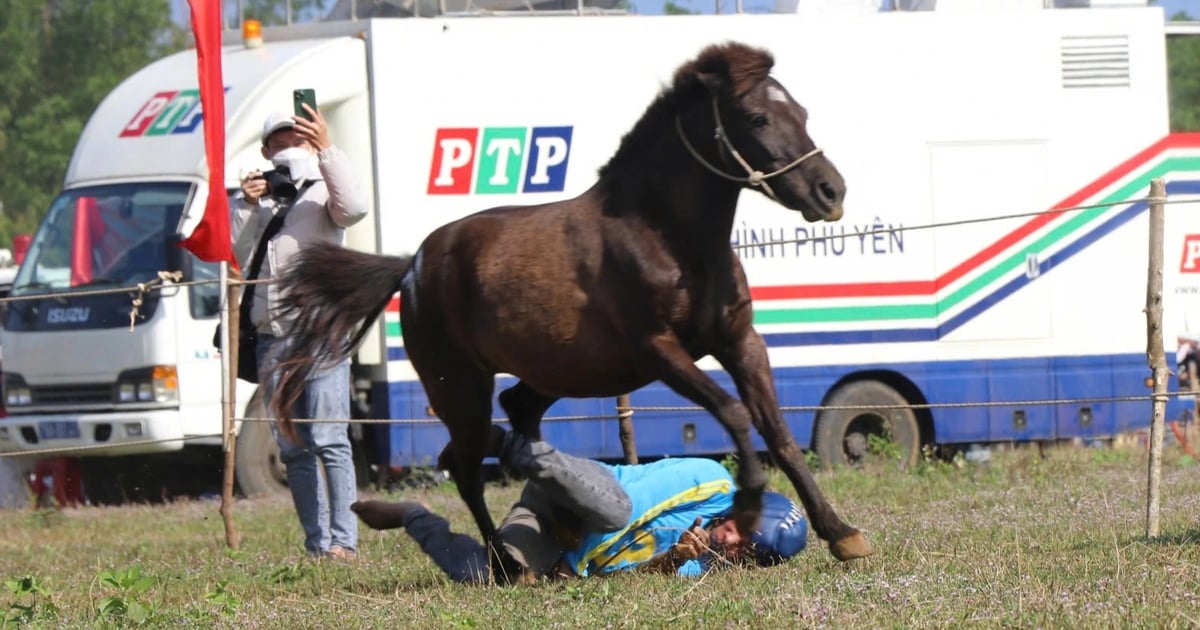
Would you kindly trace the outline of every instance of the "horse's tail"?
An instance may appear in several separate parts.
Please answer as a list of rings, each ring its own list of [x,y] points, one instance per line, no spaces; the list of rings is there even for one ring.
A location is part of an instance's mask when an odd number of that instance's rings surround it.
[[[291,320],[286,335],[291,343],[279,358],[278,379],[271,406],[286,436],[296,439],[292,410],[303,393],[306,380],[314,371],[336,365],[351,355],[401,285],[412,264],[413,256],[389,256],[369,254],[319,242],[304,248],[279,277],[281,296],[278,314],[286,321]]]

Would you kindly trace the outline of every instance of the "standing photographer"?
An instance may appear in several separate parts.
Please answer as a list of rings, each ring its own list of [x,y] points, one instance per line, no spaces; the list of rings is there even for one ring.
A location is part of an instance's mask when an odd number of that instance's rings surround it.
[[[299,251],[316,242],[343,244],[345,229],[366,217],[369,197],[353,173],[347,156],[331,142],[326,122],[320,112],[304,104],[305,117],[279,111],[265,119],[262,134],[262,155],[276,167],[268,173],[254,171],[244,178],[232,209],[232,233],[241,268],[245,269],[269,222],[279,213],[286,213],[277,233],[266,242],[259,273],[252,279],[270,280],[282,271]],[[356,498],[356,479],[346,421],[297,424],[300,445],[292,442],[273,427],[298,517],[304,530],[306,551],[316,557],[351,559],[357,554],[357,519],[348,507]],[[277,377],[277,360],[288,343],[286,322],[275,315],[280,288],[272,284],[255,286],[249,322],[258,333],[256,353],[260,386],[268,410]],[[294,412],[299,419],[349,420],[349,361],[310,377]],[[324,480],[317,464],[319,458],[325,470]],[[242,233],[253,219],[254,228]]]

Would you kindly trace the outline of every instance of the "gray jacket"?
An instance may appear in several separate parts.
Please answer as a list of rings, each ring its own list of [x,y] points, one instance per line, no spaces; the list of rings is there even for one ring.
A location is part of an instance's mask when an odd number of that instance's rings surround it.
[[[334,145],[318,153],[318,161],[321,177],[298,198],[286,217],[278,234],[267,243],[268,248],[258,278],[262,280],[273,279],[302,248],[314,242],[344,243],[344,229],[357,223],[367,215],[369,196],[353,173],[347,155]],[[240,191],[235,195],[231,213],[231,232],[234,242],[234,253],[243,272],[247,273],[253,250],[276,209],[278,204],[268,197],[261,198],[257,206],[248,204]],[[280,287],[272,284],[256,286],[250,321],[262,333],[281,336],[285,333],[285,324],[275,313],[280,295]]]

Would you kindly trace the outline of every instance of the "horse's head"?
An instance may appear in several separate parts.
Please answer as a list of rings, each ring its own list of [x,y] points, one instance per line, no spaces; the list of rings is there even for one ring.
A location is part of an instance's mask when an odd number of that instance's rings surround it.
[[[799,210],[808,221],[835,221],[842,217],[845,185],[840,173],[816,145],[807,132],[807,113],[779,82],[769,76],[774,60],[769,52],[736,43],[709,46],[693,61],[679,69],[674,80],[680,115],[693,120],[705,119],[713,126],[718,159],[715,164],[706,159],[699,147],[708,142],[708,135],[690,138],[681,125],[678,130],[690,153],[710,170],[723,177],[760,190],[789,209]]]

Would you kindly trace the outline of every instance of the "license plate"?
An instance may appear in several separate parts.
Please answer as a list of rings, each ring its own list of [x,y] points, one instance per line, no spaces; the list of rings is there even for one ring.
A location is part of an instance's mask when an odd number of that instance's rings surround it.
[[[81,434],[78,422],[74,421],[44,421],[39,423],[39,434],[42,439],[52,440],[53,439],[64,439],[79,438]]]

